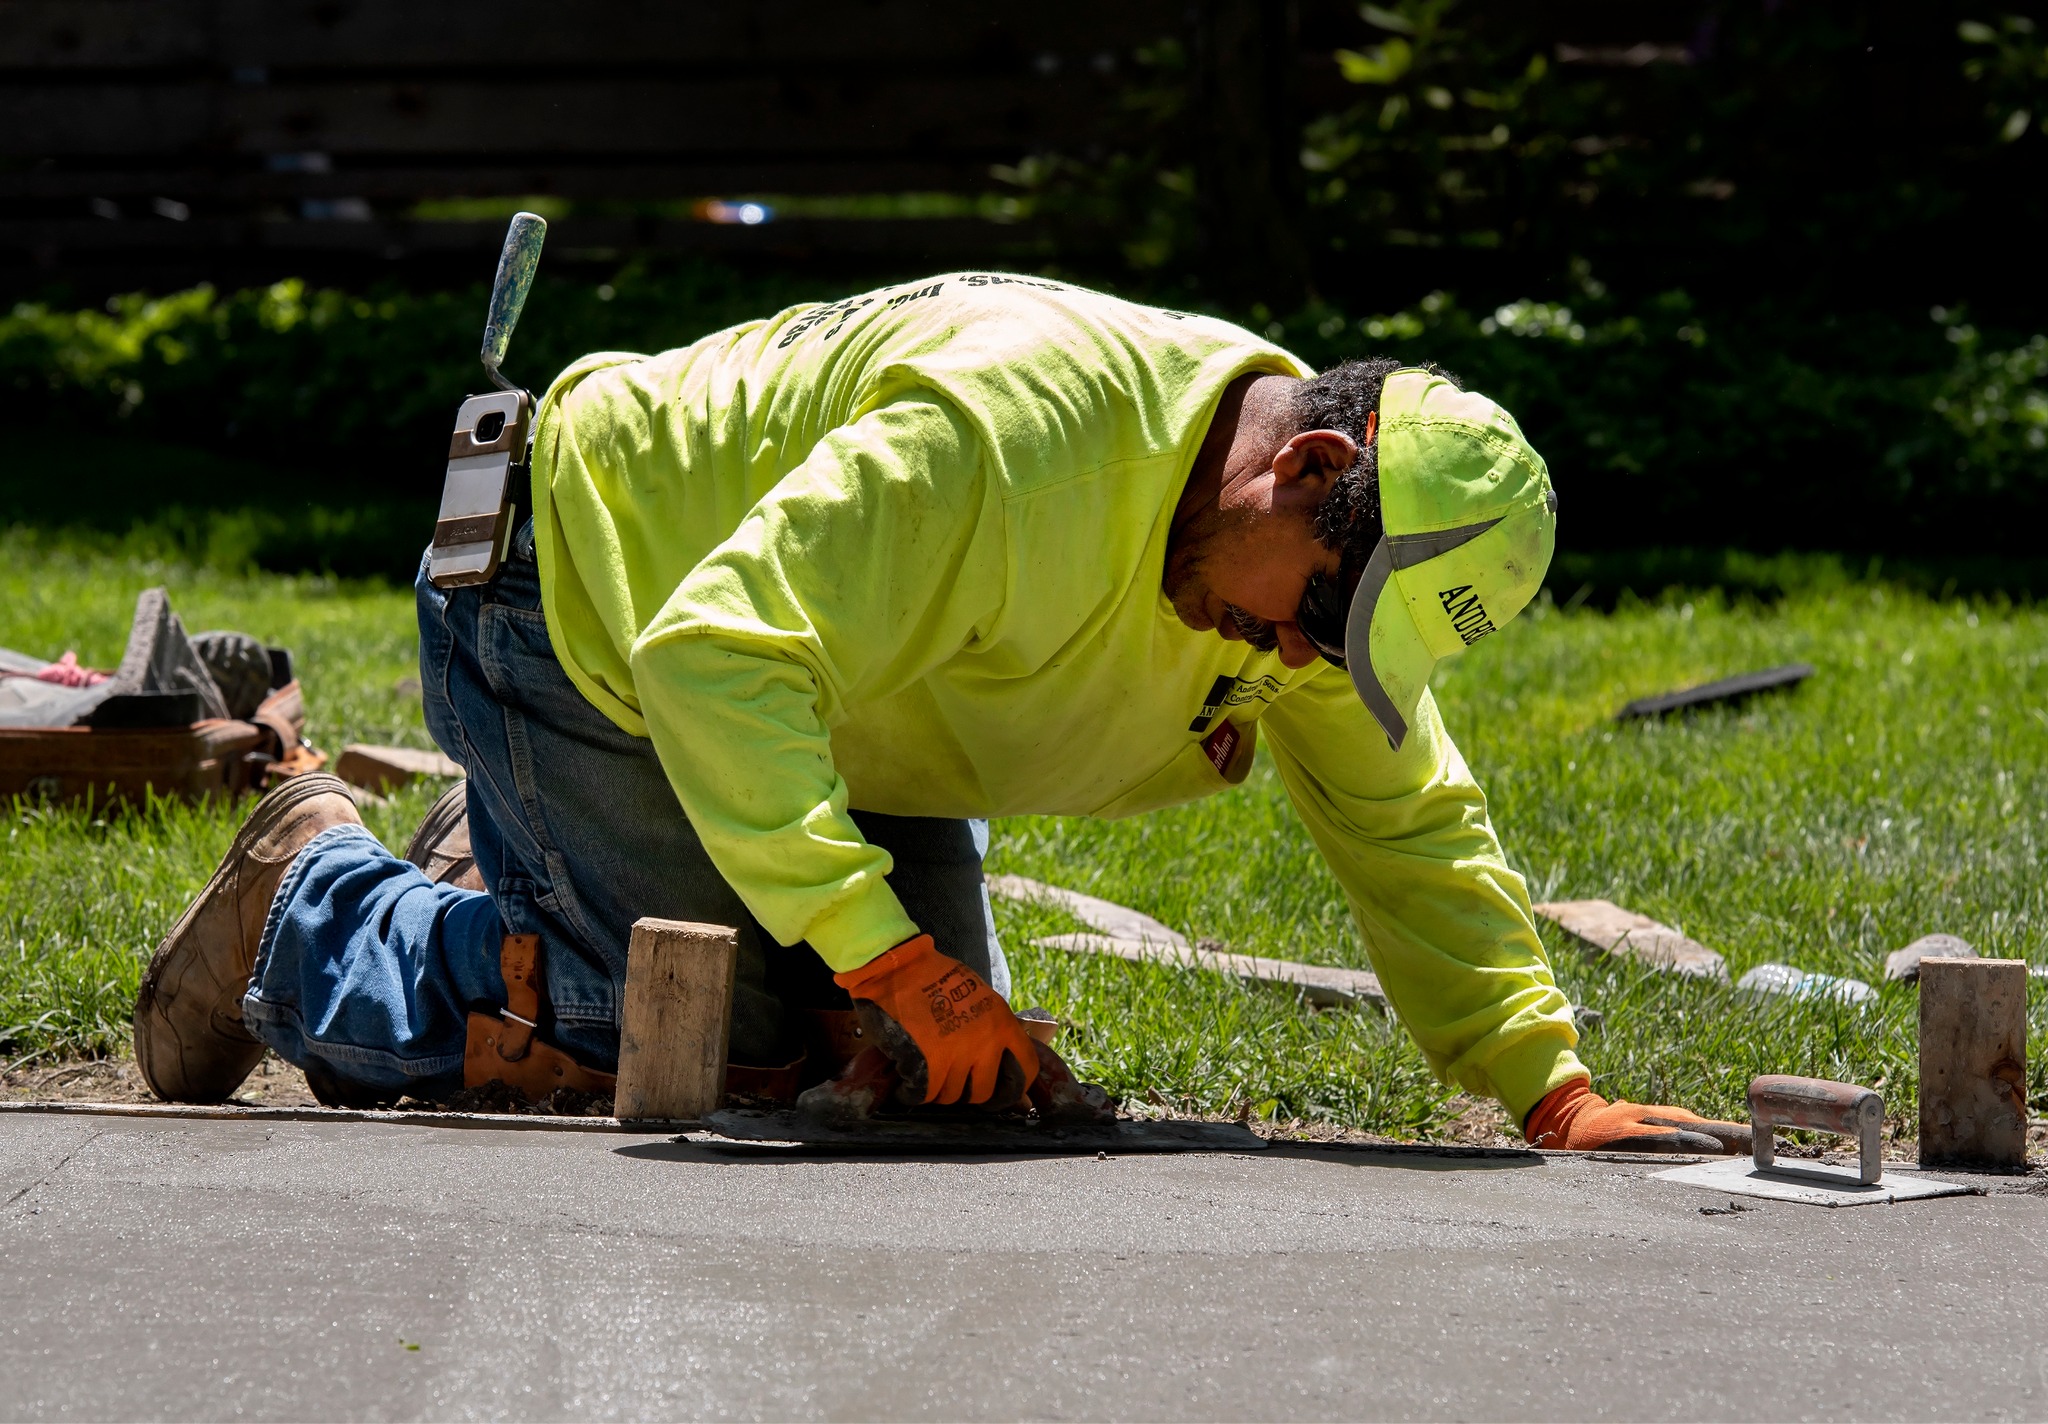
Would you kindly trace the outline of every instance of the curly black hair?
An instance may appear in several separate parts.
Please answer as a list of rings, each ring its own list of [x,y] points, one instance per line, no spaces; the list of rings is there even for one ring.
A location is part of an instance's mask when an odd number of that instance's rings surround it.
[[[1377,410],[1386,378],[1399,369],[1422,369],[1457,386],[1457,378],[1432,363],[1407,361],[1382,356],[1344,362],[1303,383],[1294,390],[1292,421],[1296,432],[1320,429],[1337,430],[1349,436],[1359,447],[1359,454],[1314,513],[1315,536],[1325,547],[1342,554],[1347,570],[1362,569],[1382,534],[1377,441],[1366,441],[1368,418]]]

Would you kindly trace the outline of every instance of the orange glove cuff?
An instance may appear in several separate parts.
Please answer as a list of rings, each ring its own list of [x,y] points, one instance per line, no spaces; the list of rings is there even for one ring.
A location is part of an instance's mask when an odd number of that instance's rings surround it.
[[[1603,1109],[1608,1106],[1607,1101],[1591,1092],[1589,1078],[1575,1078],[1550,1092],[1532,1110],[1524,1126],[1525,1139],[1531,1147],[1562,1149],[1568,1144],[1571,1123],[1582,1111]]]
[[[921,934],[890,949],[865,964],[852,969],[834,974],[834,981],[854,997],[879,1001],[875,993],[867,992],[868,986],[885,982],[921,959],[928,957],[934,960],[946,958],[937,954],[934,940],[929,934]]]

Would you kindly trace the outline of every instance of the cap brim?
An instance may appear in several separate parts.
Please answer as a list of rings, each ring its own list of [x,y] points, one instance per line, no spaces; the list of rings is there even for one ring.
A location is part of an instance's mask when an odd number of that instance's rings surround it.
[[[1391,748],[1398,751],[1405,740],[1417,706],[1437,662],[1414,621],[1405,597],[1393,582],[1394,554],[1384,539],[1370,559],[1353,596],[1346,623],[1345,665],[1364,706],[1386,733]]]

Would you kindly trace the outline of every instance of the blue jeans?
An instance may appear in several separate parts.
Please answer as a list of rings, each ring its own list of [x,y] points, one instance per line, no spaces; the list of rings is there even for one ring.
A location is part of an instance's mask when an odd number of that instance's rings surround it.
[[[498,950],[505,934],[537,934],[546,992],[541,1034],[596,1068],[614,1069],[630,926],[642,916],[734,925],[740,932],[729,1054],[734,1061],[769,1066],[793,1059],[804,1041],[791,1009],[845,1007],[847,1000],[809,945],[780,946],[760,927],[711,863],[668,783],[650,742],[624,732],[592,707],[560,668],[544,623],[528,525],[493,583],[442,592],[420,575],[416,585],[425,719],[435,742],[465,769],[472,850],[487,893],[437,885],[358,826],[330,828],[307,846],[284,877],[270,910],[243,1010],[248,1028],[283,1057],[355,1098],[441,1097],[460,1087],[468,1014],[505,1006]],[[982,875],[985,823],[853,812],[865,836],[895,858],[889,881],[916,923],[1005,994],[1009,984]]]

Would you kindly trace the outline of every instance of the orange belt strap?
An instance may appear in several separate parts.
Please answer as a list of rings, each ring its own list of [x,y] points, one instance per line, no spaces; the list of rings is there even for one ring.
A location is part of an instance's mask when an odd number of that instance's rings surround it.
[[[543,975],[537,935],[507,935],[501,943],[501,966],[508,1002],[498,1016],[474,1012],[469,1015],[464,1064],[464,1086],[476,1088],[497,1079],[539,1103],[562,1086],[591,1094],[614,1094],[616,1076],[588,1068],[536,1034],[543,995]]]

